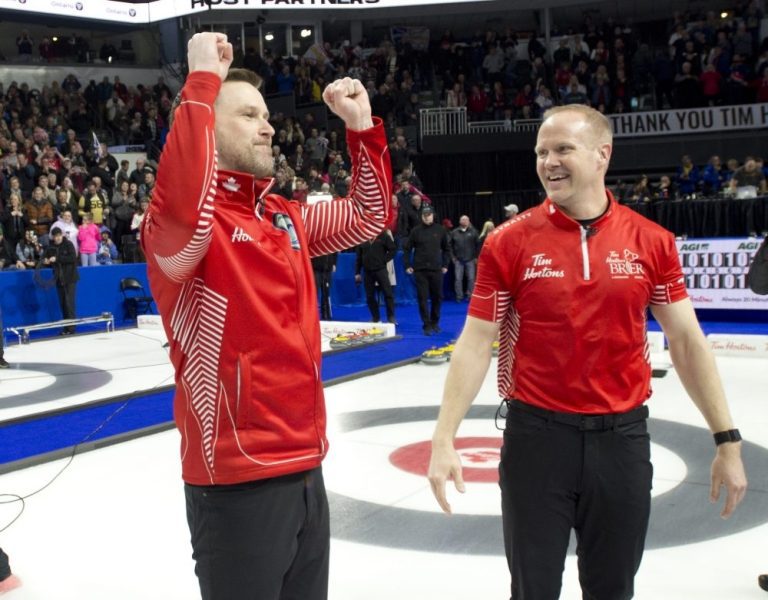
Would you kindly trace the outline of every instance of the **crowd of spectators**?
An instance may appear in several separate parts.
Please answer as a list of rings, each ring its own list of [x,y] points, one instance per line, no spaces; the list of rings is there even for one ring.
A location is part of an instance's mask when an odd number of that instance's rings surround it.
[[[251,49],[244,58],[244,65],[262,74],[267,93],[294,94],[299,105],[320,101],[320,92],[328,81],[347,75],[362,80],[371,97],[374,112],[391,127],[417,125],[421,91],[436,91],[440,104],[449,107],[466,107],[470,120],[537,118],[553,104],[585,103],[607,113],[620,113],[645,108],[687,108],[719,104],[740,104],[768,100],[768,41],[759,39],[759,27],[763,14],[758,1],[738,2],[723,15],[716,13],[675,13],[671,21],[652,24],[641,32],[607,17],[602,23],[587,15],[581,27],[551,31],[556,46],[549,52],[540,38],[529,37],[525,52],[517,33],[509,26],[501,33],[492,29],[461,38],[448,31],[432,41],[429,48],[416,48],[408,42],[396,44],[386,39],[377,45],[364,40],[354,46],[345,40],[335,45],[326,42],[321,60],[305,58],[260,57]]]
[[[712,155],[705,165],[696,165],[689,155],[683,155],[678,166],[668,173],[659,174],[655,181],[651,181],[648,175],[641,174],[632,184],[619,178],[612,187],[613,193],[618,200],[625,203],[696,199],[701,198],[729,198],[744,199],[753,198],[768,193],[767,181],[768,168],[761,157],[746,156],[742,164],[738,159],[731,158],[724,161],[717,155]]]

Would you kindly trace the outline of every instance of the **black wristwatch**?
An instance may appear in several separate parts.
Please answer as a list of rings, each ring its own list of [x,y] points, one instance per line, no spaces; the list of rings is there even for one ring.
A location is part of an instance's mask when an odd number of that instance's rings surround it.
[[[732,429],[724,431],[718,432],[713,434],[714,440],[716,445],[720,445],[724,443],[734,442],[738,442],[742,440],[742,437],[738,429]]]

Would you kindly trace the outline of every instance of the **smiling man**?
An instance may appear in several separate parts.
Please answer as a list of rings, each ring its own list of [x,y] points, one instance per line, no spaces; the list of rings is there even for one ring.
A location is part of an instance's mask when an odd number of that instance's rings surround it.
[[[188,45],[189,76],[181,92],[161,160],[152,202],[142,222],[141,241],[147,258],[149,278],[170,345],[170,355],[176,372],[175,417],[181,436],[182,473],[196,570],[204,600],[221,600],[298,598],[316,600],[327,599],[329,546],[328,506],[320,465],[327,451],[325,406],[320,371],[320,333],[311,257],[333,253],[376,237],[388,221],[391,172],[382,122],[373,120],[367,95],[360,82],[345,78],[328,85],[322,98],[344,120],[354,173],[348,197],[304,206],[269,192],[273,184],[272,129],[258,76],[248,70],[230,68],[233,50],[225,35],[209,32],[194,35]]]
[[[728,494],[721,515],[728,518],[747,490],[738,432],[734,428],[714,361],[687,295],[673,235],[616,202],[603,183],[613,148],[610,122],[598,112],[580,104],[548,110],[540,128],[535,151],[537,172],[548,197],[543,203],[496,228],[485,240],[465,327],[453,353],[433,442],[429,478],[440,507],[450,513],[445,487],[450,478],[463,493],[462,468],[453,443],[459,425],[482,384],[490,362],[492,343],[499,334],[498,388],[507,416],[499,471],[505,546],[512,581],[511,599],[555,600],[560,596],[561,578],[571,530],[576,530],[580,582],[584,597],[593,600],[624,600],[634,597],[634,576],[641,562],[650,509],[652,470],[647,422],[651,372],[646,335],[646,310],[648,306],[665,331],[678,376],[715,435],[710,499],[717,502],[722,485]]]

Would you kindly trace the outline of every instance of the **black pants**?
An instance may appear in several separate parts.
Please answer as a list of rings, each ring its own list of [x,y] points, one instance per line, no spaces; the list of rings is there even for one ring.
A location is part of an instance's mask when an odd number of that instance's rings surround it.
[[[12,573],[10,567],[8,554],[7,556],[0,547],[0,581],[7,579]]]
[[[376,293],[376,284],[378,283],[379,288],[384,296],[387,316],[387,320],[391,321],[395,319],[394,304],[394,296],[387,269],[383,268],[375,271],[364,271],[364,285],[366,296],[366,301],[371,315],[372,321],[376,322],[380,321],[380,315],[379,302]]]
[[[428,270],[414,271],[415,284],[417,291],[417,296],[420,316],[424,326],[437,325],[439,321],[442,297],[442,291],[443,275],[442,271]],[[428,298],[431,303],[431,308],[428,308]]]
[[[265,480],[225,486],[199,486],[185,485],[187,515],[197,575],[203,600],[327,600],[330,539],[328,505],[321,468],[313,470]]]
[[[322,271],[314,270],[314,275],[316,288],[320,293],[320,317],[323,321],[332,319],[330,303],[330,292],[332,273],[327,271]]]
[[[76,283],[71,283],[65,284],[57,283],[56,286],[63,319],[76,319],[75,303]],[[75,332],[75,327],[73,326],[64,327],[64,331]]]
[[[641,562],[650,509],[652,469],[650,461],[650,445],[645,419],[603,430],[584,431],[513,406],[509,408],[499,469],[505,546],[512,581],[511,600],[556,600],[560,596],[561,580],[571,529],[576,531],[579,577],[584,600],[623,600],[632,598],[634,593],[634,576]]]

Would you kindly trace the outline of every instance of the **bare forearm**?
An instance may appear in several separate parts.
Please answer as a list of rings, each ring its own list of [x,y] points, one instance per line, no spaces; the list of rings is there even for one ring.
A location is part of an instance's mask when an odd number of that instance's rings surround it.
[[[491,357],[491,344],[478,345],[462,344],[460,339],[452,355],[449,371],[445,384],[442,403],[437,423],[433,437],[433,444],[452,444],[459,426],[480,389],[487,373]]]
[[[725,396],[722,384],[713,355],[702,333],[694,338],[685,340],[670,345],[670,353],[677,372],[687,392],[706,420],[712,432],[724,431],[733,428],[733,423]]]

